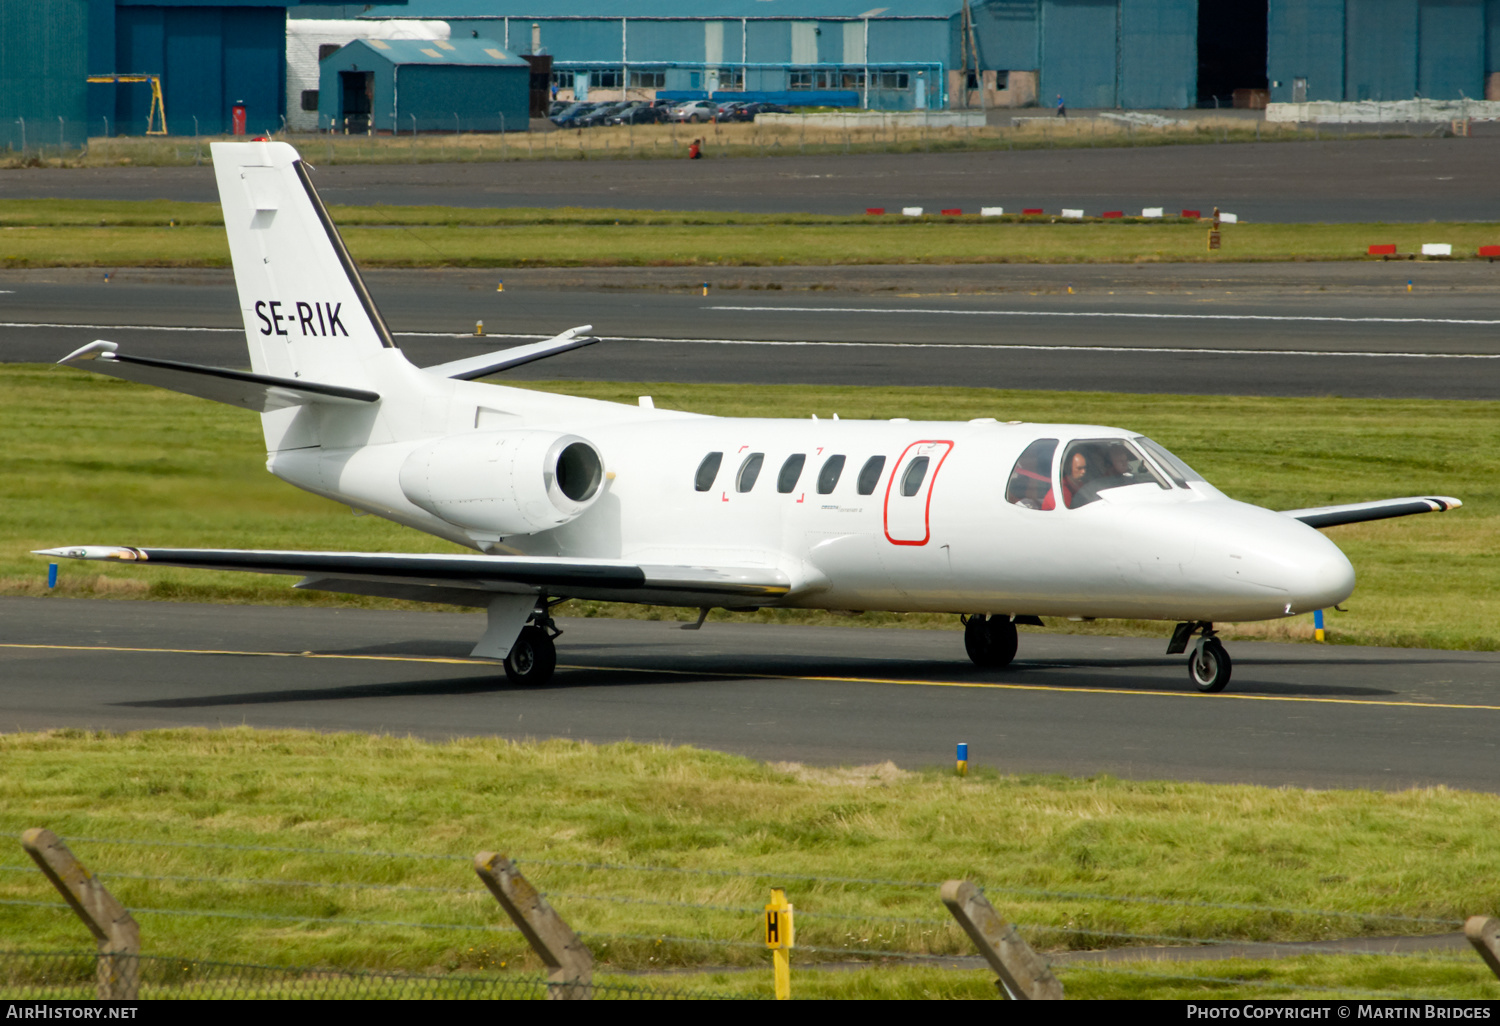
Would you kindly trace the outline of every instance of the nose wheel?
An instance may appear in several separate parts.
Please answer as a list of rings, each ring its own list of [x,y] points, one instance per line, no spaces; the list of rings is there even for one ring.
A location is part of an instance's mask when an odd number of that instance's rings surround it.
[[[1211,637],[1203,640],[1189,657],[1189,675],[1199,692],[1213,693],[1222,691],[1228,685],[1232,671],[1232,659],[1217,638]]]
[[[1228,685],[1232,671],[1232,660],[1216,636],[1212,623],[1200,621],[1177,624],[1167,650],[1168,655],[1187,652],[1189,677],[1200,692],[1211,693],[1222,691]],[[1193,634],[1200,635],[1193,641]]]

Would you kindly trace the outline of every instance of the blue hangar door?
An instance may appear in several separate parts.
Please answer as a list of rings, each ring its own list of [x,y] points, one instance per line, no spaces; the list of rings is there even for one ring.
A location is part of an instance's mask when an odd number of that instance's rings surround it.
[[[1059,94],[1069,108],[1112,108],[1117,106],[1118,0],[1042,0],[1041,105],[1054,107]]]

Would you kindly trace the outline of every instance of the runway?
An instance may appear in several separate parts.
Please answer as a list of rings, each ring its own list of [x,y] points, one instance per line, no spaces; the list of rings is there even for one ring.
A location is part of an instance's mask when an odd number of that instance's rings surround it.
[[[1500,792],[1500,654],[1234,642],[1235,676],[1226,694],[1204,696],[1190,689],[1182,656],[1166,657],[1163,639],[1115,639],[1024,633],[1018,661],[1006,671],[978,671],[965,659],[959,632],[712,623],[693,633],[666,622],[564,619],[557,677],[547,689],[514,690],[494,665],[466,658],[483,625],[478,615],[4,597],[0,602],[0,731],[74,727],[120,730],[189,725],[274,727],[385,732],[439,739],[474,735],[689,744],[763,759],[862,765],[889,759],[906,768],[950,764],[956,742],[969,742],[972,762],[1006,771],[1302,786],[1392,789],[1436,785]]]
[[[973,209],[998,205],[1013,209],[1079,207],[1094,213],[1162,206],[1169,210],[1221,208],[1252,220],[1289,223],[1467,221],[1500,221],[1492,180],[1500,148],[1500,133],[1466,138],[1427,138],[1052,149],[976,152],[754,157],[692,161],[681,159],[531,161],[395,165],[336,165],[328,161],[319,139],[298,139],[304,158],[317,169],[314,181],[328,203],[510,207],[566,207],[856,214],[871,206]],[[5,196],[20,198],[217,201],[211,166],[4,170]]]
[[[1224,265],[717,268],[707,272],[673,268],[510,271],[376,271],[367,280],[403,348],[418,365],[431,365],[546,336],[588,322],[605,343],[509,372],[517,380],[557,379],[854,385],[902,384],[1163,393],[1493,399],[1500,358],[1500,271],[1488,263],[1398,264]],[[0,271],[0,362],[51,362],[95,338],[107,338],[139,354],[237,368],[247,362],[234,287],[228,271],[123,270],[106,283],[101,271]]]

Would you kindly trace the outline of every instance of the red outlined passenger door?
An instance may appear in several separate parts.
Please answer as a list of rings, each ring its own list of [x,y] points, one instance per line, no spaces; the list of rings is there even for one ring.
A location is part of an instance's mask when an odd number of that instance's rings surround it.
[[[939,472],[954,444],[951,440],[921,440],[908,445],[896,462],[886,487],[884,513],[884,532],[891,545],[925,546],[931,538],[930,515],[932,492]]]

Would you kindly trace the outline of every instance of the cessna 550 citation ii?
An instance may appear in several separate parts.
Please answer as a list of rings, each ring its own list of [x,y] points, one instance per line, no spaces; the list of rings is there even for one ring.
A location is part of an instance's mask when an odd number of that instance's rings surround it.
[[[1277,512],[1229,499],[1162,446],[1131,431],[1088,425],[717,418],[480,383],[472,380],[591,343],[586,325],[545,341],[426,368],[415,367],[398,349],[295,149],[281,142],[213,143],[212,153],[250,354],[250,372],[127,355],[112,342],[94,341],[60,362],[260,412],[270,473],[300,488],[476,550],[470,555],[76,546],[45,550],[45,556],[302,576],[294,587],[486,608],[487,628],[472,654],[500,661],[517,684],[543,684],[555,668],[553,605],[567,597],[699,608],[762,607],[951,612],[964,616],[967,654],[981,667],[1003,668],[1017,653],[1017,623],[1040,623],[1039,617],[1156,619],[1176,623],[1168,651],[1187,654],[1190,679],[1202,692],[1222,690],[1232,666],[1212,624],[1286,617],[1335,605],[1349,596],[1356,580],[1349,560],[1316,528],[1458,507],[1453,497],[1417,497]]]

